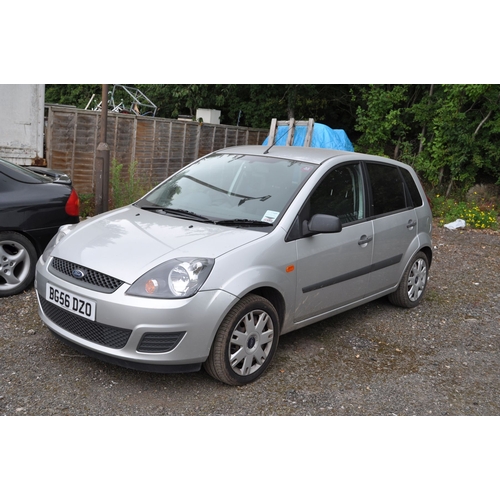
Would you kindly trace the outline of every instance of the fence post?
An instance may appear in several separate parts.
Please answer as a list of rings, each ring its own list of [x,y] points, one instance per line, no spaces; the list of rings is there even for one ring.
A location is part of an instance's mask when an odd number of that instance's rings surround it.
[[[196,136],[195,153],[195,158],[198,159],[199,157],[199,153],[201,137],[203,122],[198,122],[198,127]]]
[[[95,210],[97,214],[99,214],[107,211],[109,207],[109,174],[110,154],[109,147],[106,141],[107,131],[108,97],[108,84],[102,84],[101,127],[100,142],[97,148],[97,159],[96,171],[97,169],[95,204]]]

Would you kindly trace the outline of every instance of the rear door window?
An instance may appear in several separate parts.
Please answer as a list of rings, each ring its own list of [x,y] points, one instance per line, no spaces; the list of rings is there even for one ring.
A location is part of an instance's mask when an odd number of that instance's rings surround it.
[[[398,167],[379,163],[368,163],[367,165],[371,186],[373,215],[377,216],[407,209],[407,197],[405,194],[405,186]]]
[[[418,207],[423,205],[423,201],[417,186],[411,174],[408,170],[401,168],[401,172],[405,181],[406,185],[408,188],[412,201],[412,207]]]

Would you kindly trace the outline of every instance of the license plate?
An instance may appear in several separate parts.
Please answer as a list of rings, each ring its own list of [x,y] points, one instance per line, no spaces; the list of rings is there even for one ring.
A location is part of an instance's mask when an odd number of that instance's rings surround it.
[[[95,321],[96,303],[69,292],[62,290],[55,286],[47,282],[46,289],[46,300],[68,311],[90,320]]]

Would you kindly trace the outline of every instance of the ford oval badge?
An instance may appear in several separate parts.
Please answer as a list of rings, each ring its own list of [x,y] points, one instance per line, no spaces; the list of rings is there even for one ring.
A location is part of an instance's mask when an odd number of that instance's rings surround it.
[[[83,270],[79,269],[74,269],[72,272],[72,276],[77,279],[81,279],[85,276],[85,272]]]

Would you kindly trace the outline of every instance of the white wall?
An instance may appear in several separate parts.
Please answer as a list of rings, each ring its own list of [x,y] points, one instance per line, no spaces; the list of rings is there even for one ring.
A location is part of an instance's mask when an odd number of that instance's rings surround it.
[[[45,84],[0,84],[0,157],[21,165],[30,165],[35,157],[43,158],[44,110],[44,100]]]

